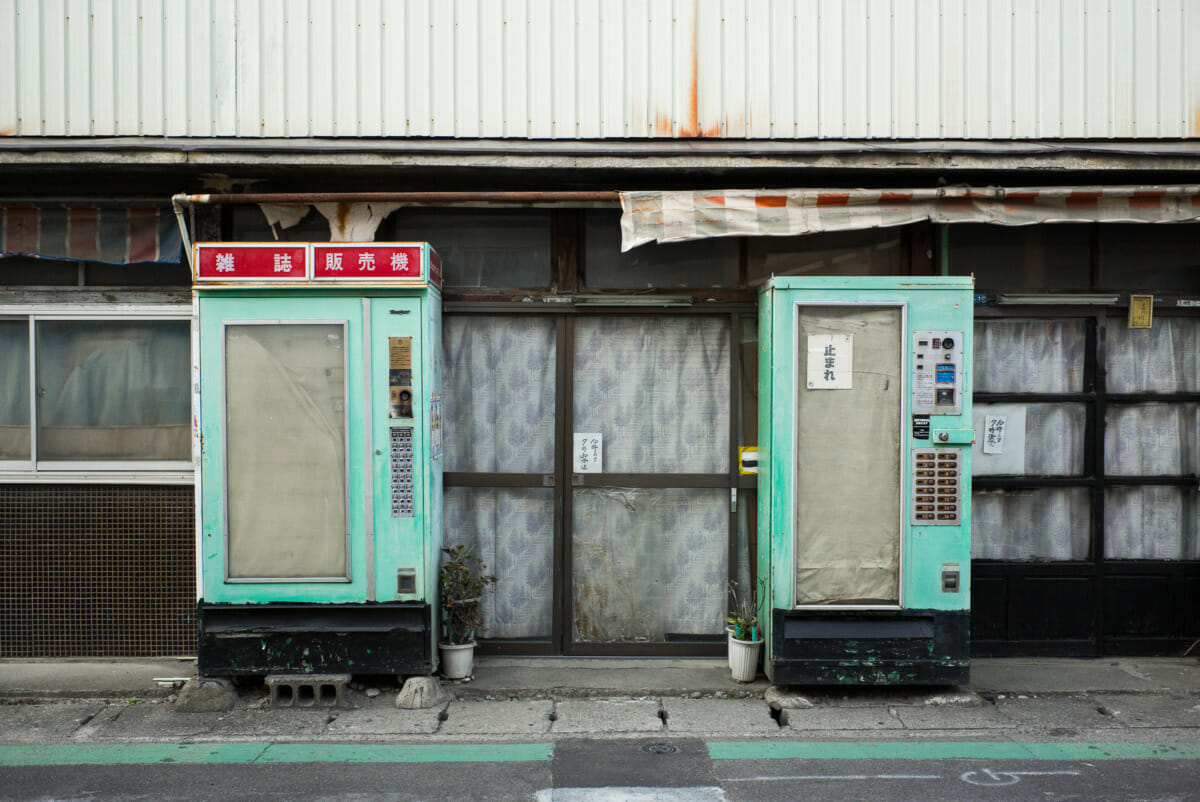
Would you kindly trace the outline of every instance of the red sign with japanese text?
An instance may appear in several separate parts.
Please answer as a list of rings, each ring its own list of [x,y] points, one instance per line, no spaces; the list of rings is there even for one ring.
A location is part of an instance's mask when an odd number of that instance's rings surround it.
[[[289,244],[204,243],[196,245],[196,272],[198,280],[209,280],[302,281],[307,279],[306,258],[308,249],[306,244]]]
[[[442,267],[441,260],[437,253],[430,246],[429,250],[430,272],[430,282],[440,288],[443,282]]]
[[[320,280],[383,280],[390,279],[417,280],[421,279],[422,246],[412,244],[397,244],[374,243],[370,244],[337,244],[333,245],[313,244],[313,278]]]

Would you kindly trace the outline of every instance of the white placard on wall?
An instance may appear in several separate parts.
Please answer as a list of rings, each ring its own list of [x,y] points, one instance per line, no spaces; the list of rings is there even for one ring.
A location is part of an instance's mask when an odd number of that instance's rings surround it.
[[[853,349],[853,334],[835,334],[833,335],[809,335],[807,339],[807,389],[852,389]]]
[[[976,406],[973,411],[973,427],[975,431],[975,442],[972,448],[972,472],[977,475],[1023,475],[1025,471],[1026,407],[1020,404],[989,404],[985,406]]]
[[[574,433],[573,462],[573,473],[602,473],[602,466],[603,442],[601,433]]]

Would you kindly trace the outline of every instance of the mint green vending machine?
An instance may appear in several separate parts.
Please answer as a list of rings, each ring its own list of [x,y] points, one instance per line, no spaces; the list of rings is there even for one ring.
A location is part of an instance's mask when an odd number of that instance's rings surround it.
[[[310,673],[419,674],[434,670],[435,597],[441,536],[442,485],[440,261],[427,243],[281,243],[197,243],[193,262],[198,338],[195,354],[198,533],[198,662],[201,675],[218,676]]]
[[[766,625],[766,672],[778,684],[958,684],[969,678],[971,423],[973,281],[963,277],[772,277],[760,298],[760,327],[758,571],[766,590],[759,614]]]

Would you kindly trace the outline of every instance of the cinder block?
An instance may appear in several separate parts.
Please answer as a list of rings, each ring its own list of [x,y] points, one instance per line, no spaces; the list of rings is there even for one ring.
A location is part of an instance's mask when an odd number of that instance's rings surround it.
[[[277,674],[267,676],[265,680],[270,692],[270,706],[275,707],[297,707],[301,708],[324,707],[341,707],[346,705],[346,690],[351,678],[349,674]]]

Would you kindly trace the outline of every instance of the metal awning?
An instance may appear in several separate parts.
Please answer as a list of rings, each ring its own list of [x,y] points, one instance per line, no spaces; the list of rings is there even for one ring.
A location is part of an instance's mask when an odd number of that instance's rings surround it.
[[[82,203],[61,203],[0,203],[0,256],[31,256],[41,258],[125,264],[144,262],[180,263],[183,242],[170,206],[128,206]]]
[[[724,190],[657,192],[622,192],[622,252],[649,242],[666,243],[727,236],[791,236],[815,233],[899,226],[925,221],[937,223],[988,223],[1013,226],[1065,222],[1200,222],[1200,186],[1079,186],[1073,187],[1007,188],[942,187],[931,189],[851,189]]]

